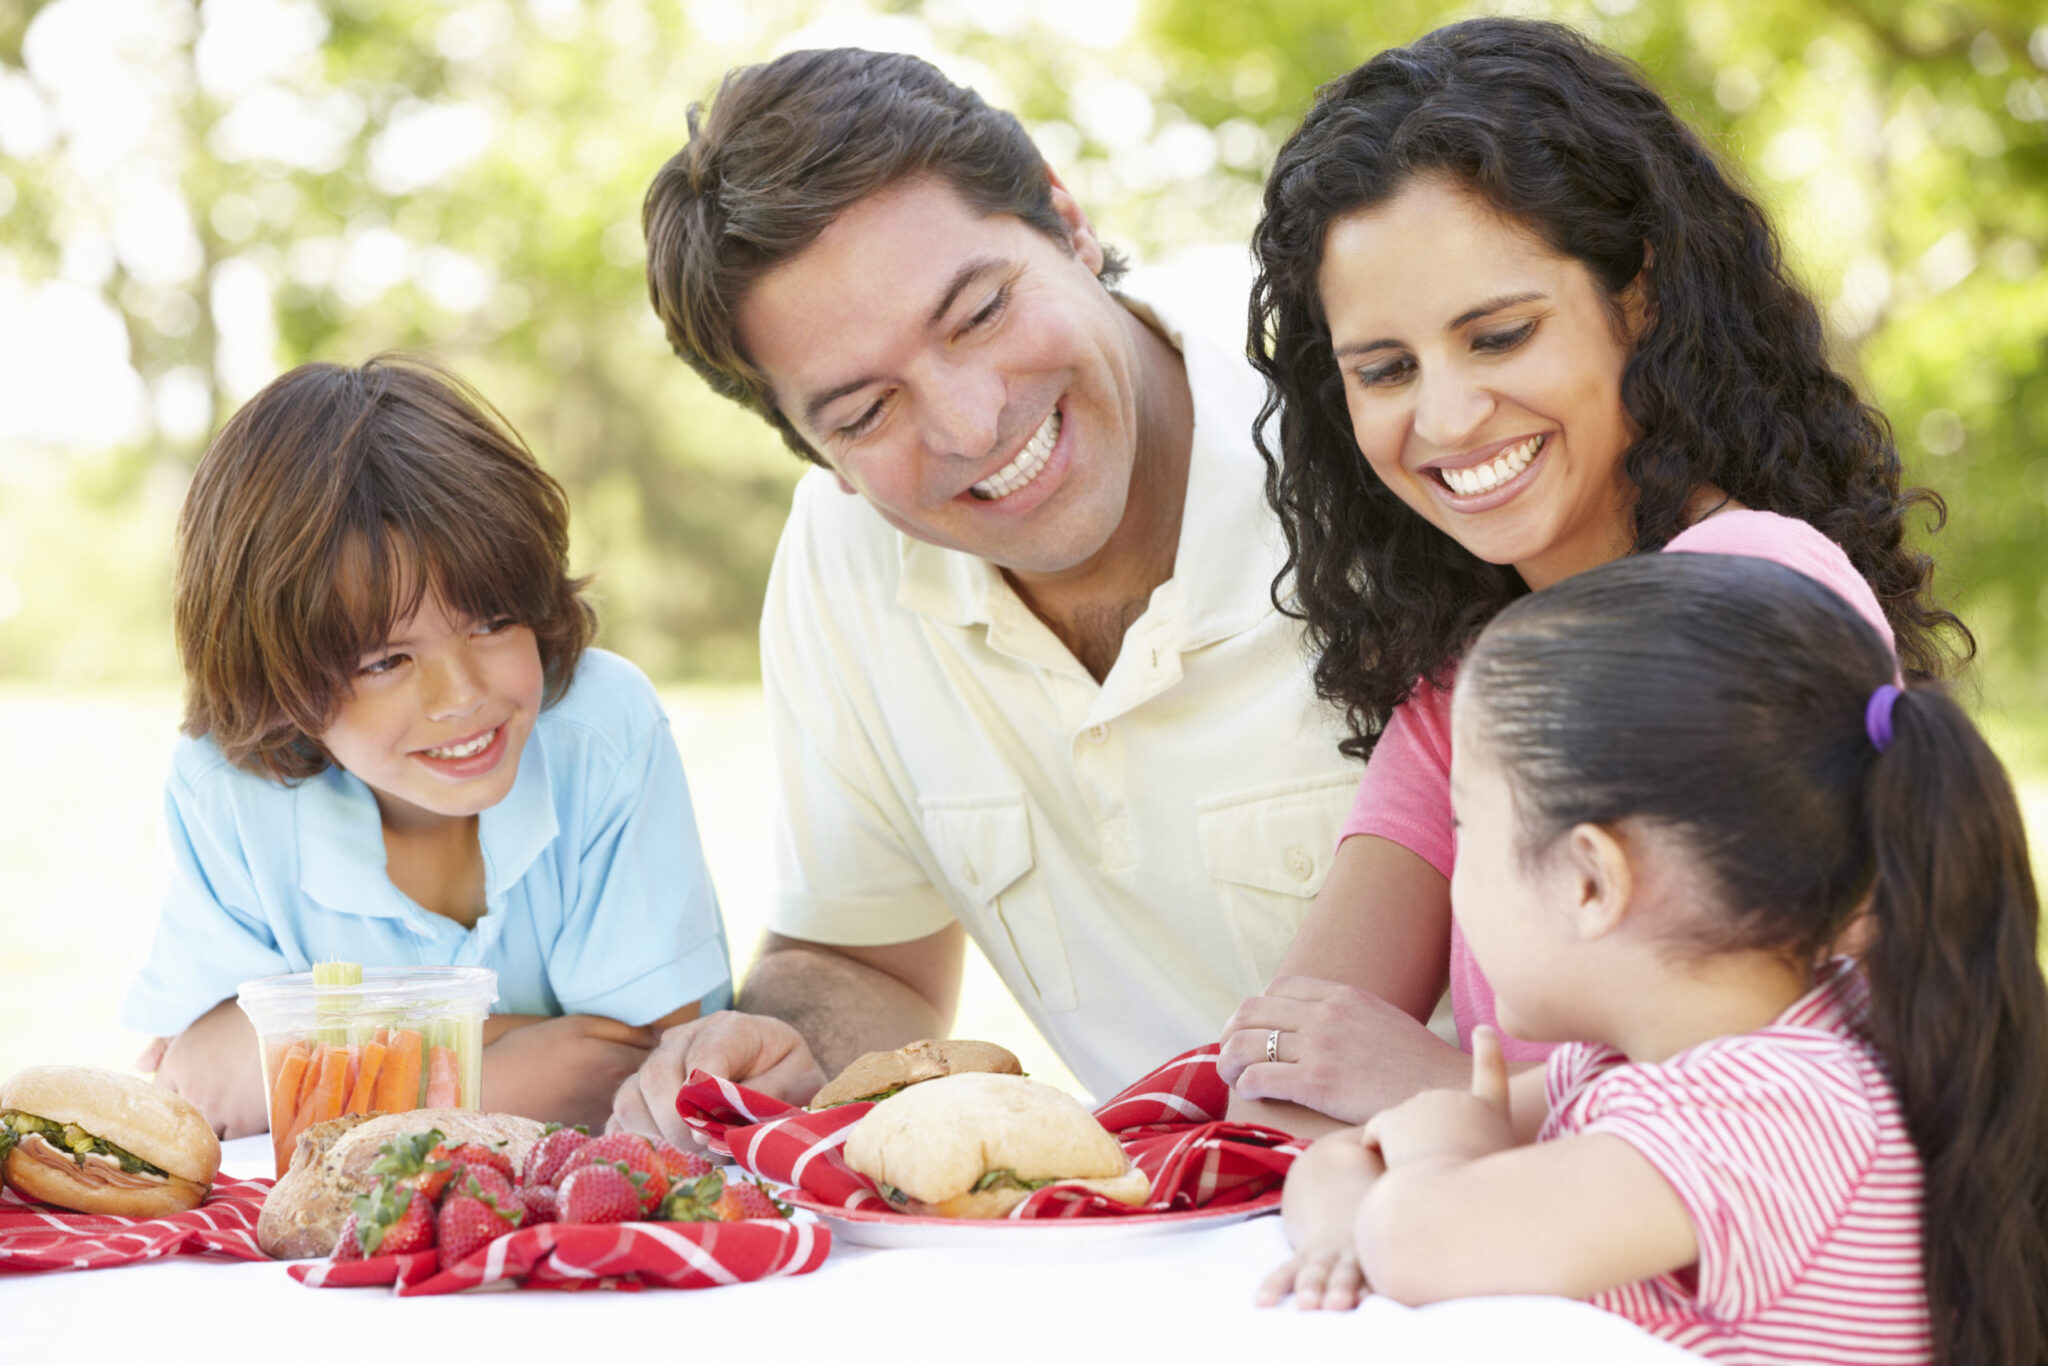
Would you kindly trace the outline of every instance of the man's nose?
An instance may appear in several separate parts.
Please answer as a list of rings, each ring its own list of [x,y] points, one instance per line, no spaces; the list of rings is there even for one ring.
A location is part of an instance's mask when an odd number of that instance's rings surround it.
[[[1457,366],[1439,366],[1425,371],[1418,380],[1414,426],[1417,435],[1439,449],[1454,450],[1466,445],[1492,415],[1495,405],[1493,393]]]
[[[985,460],[995,449],[1000,435],[1006,387],[999,373],[984,364],[934,366],[922,379],[924,391],[921,404],[924,443],[935,452],[971,461]]]

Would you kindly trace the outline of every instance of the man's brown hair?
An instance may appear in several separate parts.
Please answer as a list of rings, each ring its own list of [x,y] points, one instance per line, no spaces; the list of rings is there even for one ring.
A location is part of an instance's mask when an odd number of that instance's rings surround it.
[[[323,771],[331,760],[315,737],[329,727],[361,664],[433,592],[454,615],[481,622],[507,618],[533,629],[545,673],[544,706],[560,698],[596,628],[595,614],[568,573],[568,501],[504,418],[463,381],[423,361],[382,355],[356,368],[308,363],[278,378],[234,414],[201,460],[179,518],[174,625],[186,677],[185,734],[211,737],[235,766],[280,782],[301,780]]]
[[[911,179],[929,177],[949,185],[979,213],[1013,215],[1070,250],[1069,229],[1053,205],[1046,163],[1014,115],[990,107],[974,91],[954,84],[929,63],[907,54],[833,49],[797,52],[726,75],[707,114],[699,103],[688,110],[689,141],[657,173],[642,205],[650,298],[674,350],[719,393],[761,414],[800,456],[823,463],[775,403],[771,389],[738,342],[736,313],[747,290],[765,273],[803,251],[840,214],[862,199]],[[1112,283],[1124,268],[1120,255],[1106,251],[1101,279]]]

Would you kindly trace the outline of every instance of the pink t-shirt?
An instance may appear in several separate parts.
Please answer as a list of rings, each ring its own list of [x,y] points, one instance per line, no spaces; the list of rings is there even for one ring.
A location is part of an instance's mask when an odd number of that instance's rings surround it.
[[[1545,1081],[1550,1113],[1537,1141],[1589,1133],[1612,1133],[1638,1151],[1670,1183],[1691,1216],[1700,1254],[1694,1267],[1603,1291],[1590,1302],[1708,1359],[1758,1366],[1779,1363],[1927,1363],[1933,1350],[1921,1252],[1922,1167],[1885,1068],[1865,1029],[1868,985],[1849,959],[1835,959],[1821,970],[1815,987],[1765,1028],[1700,1044],[1659,1064],[1635,1064],[1602,1044],[1568,1043],[1552,1054]]]
[[[1411,850],[1449,878],[1456,858],[1449,789],[1451,754],[1451,678],[1440,689],[1424,683],[1393,713],[1370,758],[1340,839],[1359,834],[1380,835]],[[1878,628],[1887,643],[1894,637],[1875,595],[1839,546],[1805,522],[1768,512],[1739,509],[1713,515],[1682,532],[1666,545],[1666,551],[1744,555],[1772,560],[1808,575],[1837,592]],[[1454,920],[1451,928],[1449,974],[1451,998],[1461,1046],[1468,1048],[1473,1027],[1496,1022],[1494,995]],[[1503,1037],[1503,1051],[1508,1060],[1542,1060],[1556,1046]]]

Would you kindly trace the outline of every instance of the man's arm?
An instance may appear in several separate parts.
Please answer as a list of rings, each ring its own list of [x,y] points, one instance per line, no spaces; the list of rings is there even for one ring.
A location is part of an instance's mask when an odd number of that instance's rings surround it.
[[[740,994],[740,1010],[722,1012],[667,1031],[640,1070],[620,1086],[614,1099],[610,1128],[661,1136],[681,1145],[696,1142],[676,1112],[674,1100],[691,1071],[702,1069],[795,1104],[805,1104],[827,1078],[864,1052],[896,1048],[917,1038],[946,1036],[956,1010],[964,964],[965,933],[956,923],[927,937],[881,946],[834,946],[769,934]]]

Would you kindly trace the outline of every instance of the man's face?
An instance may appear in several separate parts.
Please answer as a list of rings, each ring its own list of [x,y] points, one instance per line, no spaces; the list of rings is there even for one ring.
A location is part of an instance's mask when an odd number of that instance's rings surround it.
[[[1138,437],[1136,322],[1095,279],[1103,253],[1084,215],[1056,182],[1052,196],[1069,234],[1064,244],[1010,215],[980,215],[945,183],[919,179],[892,187],[852,205],[800,254],[768,273],[743,297],[737,319],[741,344],[771,384],[776,404],[848,488],[866,498],[892,526],[925,542],[966,552],[1028,576],[1085,571],[1124,519]]]

